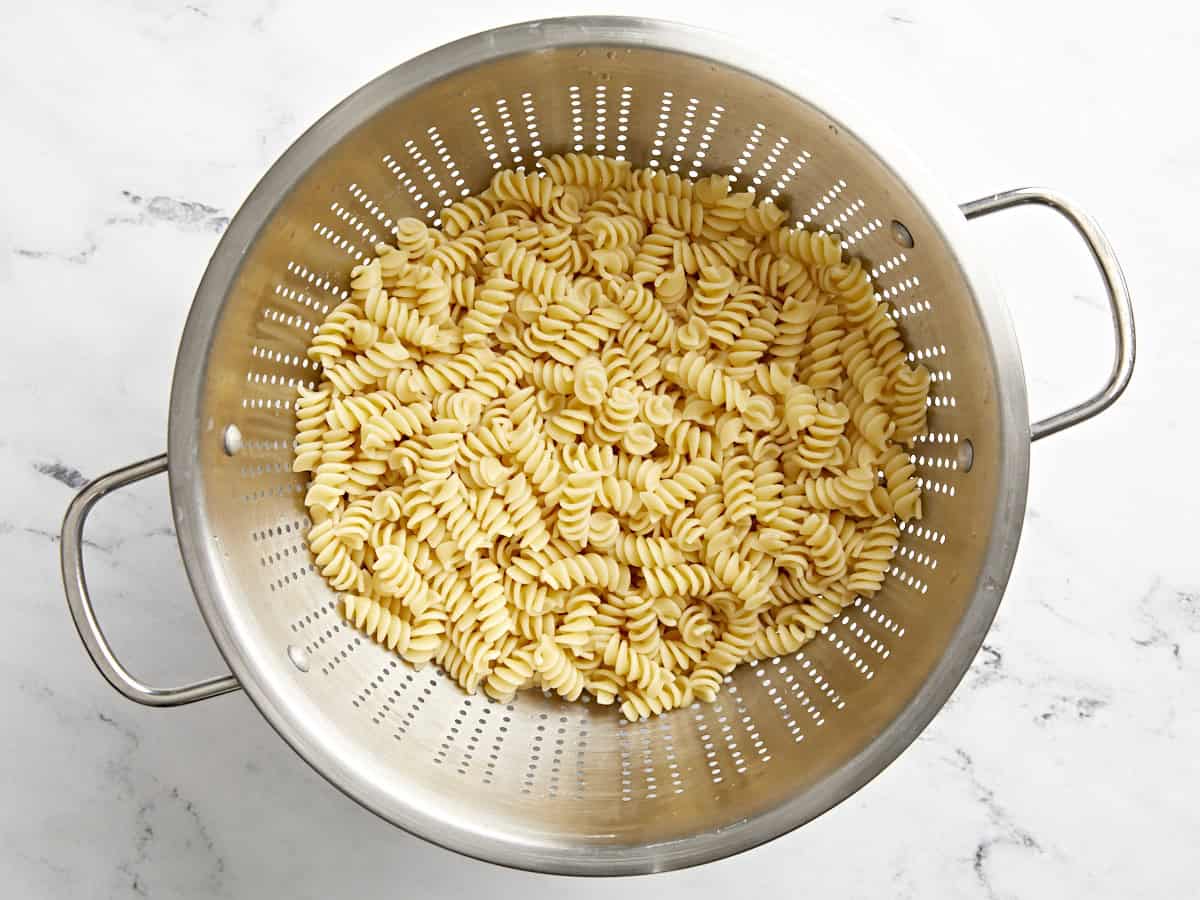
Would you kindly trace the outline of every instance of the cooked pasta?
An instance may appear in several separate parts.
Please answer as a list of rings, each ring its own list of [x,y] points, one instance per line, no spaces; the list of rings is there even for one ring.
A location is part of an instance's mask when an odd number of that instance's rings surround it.
[[[521,690],[538,687],[572,701],[586,693],[634,721],[714,698],[739,663],[794,653],[853,601],[882,589],[901,537],[900,523],[922,517],[922,492],[910,446],[925,430],[931,374],[910,357],[889,305],[880,300],[863,261],[842,256],[840,237],[787,226],[787,213],[716,174],[697,181],[600,156],[568,153],[540,158],[533,170],[497,172],[486,190],[445,207],[438,230],[415,218],[398,219],[389,240],[348,273],[349,291],[314,332],[307,355],[321,376],[297,389],[294,471],[308,473],[309,543],[316,568],[339,593],[345,620],[416,667],[434,661],[465,690],[507,703]]]

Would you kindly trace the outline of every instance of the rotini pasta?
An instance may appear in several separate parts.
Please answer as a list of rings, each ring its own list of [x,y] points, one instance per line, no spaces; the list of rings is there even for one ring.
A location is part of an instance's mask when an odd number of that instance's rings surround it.
[[[552,183],[560,185],[576,185],[588,188],[598,193],[612,189],[626,187],[631,177],[630,163],[601,156],[575,153],[568,154],[543,157],[538,161],[538,166],[544,170]]]
[[[891,389],[892,401],[891,421],[895,424],[895,440],[907,443],[926,431],[927,402],[930,380],[929,372],[922,366],[910,367],[900,366]]]
[[[533,667],[541,676],[544,684],[568,700],[577,700],[585,687],[583,674],[550,635],[543,635],[532,657]]]
[[[715,174],[694,182],[606,157],[567,153],[540,158],[534,171],[498,171],[487,190],[444,207],[438,230],[413,217],[396,221],[390,239],[348,273],[349,291],[314,332],[308,354],[320,376],[296,390],[293,469],[308,474],[309,544],[317,571],[340,593],[345,620],[414,666],[434,661],[465,690],[504,702],[535,685],[572,701],[586,692],[633,721],[713,698],[738,663],[795,653],[855,599],[881,591],[901,537],[899,522],[921,518],[921,482],[906,446],[926,431],[931,373],[910,359],[892,311],[878,296],[864,262],[844,257],[838,235],[785,226],[786,213]]]
[[[683,233],[668,223],[660,220],[655,222],[641,244],[631,264],[632,281],[639,284],[647,284],[652,283],[671,266],[677,244],[685,237]]]
[[[736,286],[736,282],[733,272],[725,265],[704,266],[700,270],[689,305],[689,312],[704,319],[713,319],[725,310],[727,301]]]

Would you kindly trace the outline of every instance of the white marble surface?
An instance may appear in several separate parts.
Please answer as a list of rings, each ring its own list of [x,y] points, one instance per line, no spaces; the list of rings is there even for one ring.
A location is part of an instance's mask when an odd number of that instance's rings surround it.
[[[125,2],[6,5],[0,16],[4,200],[0,207],[0,288],[7,326],[0,389],[7,424],[0,434],[0,563],[7,575],[5,627],[0,628],[0,797],[0,884],[6,897],[560,896],[789,895],[801,890],[842,897],[1181,897],[1195,894],[1194,853],[1200,842],[1200,567],[1196,552],[1197,490],[1190,471],[1198,441],[1195,213],[1200,206],[1200,127],[1193,101],[1200,17],[1187,5],[1113,12],[1021,0],[974,11],[954,2],[791,4],[784,14],[761,2],[613,2],[606,11],[651,14],[719,27],[826,73],[916,148],[960,200],[1024,183],[1045,182],[1083,201],[1108,228],[1136,298],[1141,354],[1133,387],[1108,415],[1034,447],[1029,514],[1016,569],[997,621],[971,673],[925,735],[869,787],[813,824],[760,850],[697,870],[612,884],[530,876],[461,859],[403,834],[356,807],[294,757],[241,694],[180,710],[140,709],[109,690],[87,660],[66,614],[58,573],[56,532],[69,495],[88,478],[163,449],[172,361],[191,293],[226,222],[261,173],[312,120],[363,81],[423,49],[502,22],[574,10],[544,2],[406,7],[396,2]],[[101,612],[120,650],[147,679],[167,682],[216,671],[219,663],[190,599],[172,535],[163,480],[108,500],[94,515],[88,559]],[[1084,252],[1050,216],[1016,213],[981,228],[1018,321],[1035,413],[1055,412],[1093,388],[1107,372],[1108,320]]]

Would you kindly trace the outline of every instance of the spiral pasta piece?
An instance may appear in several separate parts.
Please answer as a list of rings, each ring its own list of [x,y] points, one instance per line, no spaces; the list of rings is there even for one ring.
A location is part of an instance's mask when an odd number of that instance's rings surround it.
[[[635,422],[626,430],[621,439],[621,446],[627,453],[637,456],[649,456],[657,446],[657,442],[651,428],[644,423]]]
[[[484,692],[495,701],[506,703],[511,701],[517,692],[532,683],[534,672],[533,660],[534,648],[533,644],[525,644],[515,649],[509,654],[498,659],[484,681]]]
[[[550,267],[533,253],[510,237],[505,239],[488,257],[489,264],[496,265],[509,277],[525,289],[551,302],[565,301],[572,290],[570,279]]]
[[[877,363],[873,352],[864,332],[855,329],[848,332],[842,339],[839,346],[844,368],[849,379],[854,388],[866,403],[873,403],[883,397],[887,388],[887,378]]]
[[[375,244],[376,259],[352,270],[351,281],[351,296],[361,302],[374,290],[380,289],[394,294],[398,298],[411,299],[408,295],[411,288],[413,275],[416,267],[410,263],[407,253],[385,242]],[[374,265],[377,260],[378,268]]]
[[[470,584],[480,633],[488,643],[494,644],[502,635],[515,632],[515,627],[512,616],[505,602],[502,586],[502,573],[492,561],[487,559],[474,559],[470,566]]]
[[[856,390],[852,389],[845,393],[845,402],[851,413],[851,419],[857,431],[875,451],[883,452],[896,430],[896,424],[880,404],[865,402]]]
[[[768,599],[769,586],[763,584],[756,572],[745,566],[741,557],[736,551],[727,549],[716,549],[715,552],[706,553],[705,562],[715,581],[733,593],[744,605],[747,610],[756,610]]]
[[[681,196],[660,192],[652,188],[631,191],[627,199],[634,214],[652,222],[663,221],[685,233],[694,237],[699,237],[704,227],[704,207],[698,202],[690,201]]]
[[[531,361],[530,380],[533,386],[541,390],[562,395],[570,395],[575,393],[575,383],[574,366],[567,365],[556,361],[539,358]]]
[[[892,317],[889,304],[885,302],[878,304],[863,327],[879,367],[890,381],[894,379],[905,364],[906,358],[905,348],[897,327]]]
[[[703,183],[695,184],[676,173],[650,169],[641,169],[632,171],[630,179],[630,188],[651,190],[663,194],[688,200],[699,199],[695,192]],[[713,176],[715,180],[722,176]]]
[[[754,249],[754,245],[740,237],[733,236],[710,242],[695,241],[682,236],[674,243],[673,258],[675,266],[682,269],[688,275],[697,276],[704,267],[724,266],[738,272],[742,264],[747,261]]]
[[[559,502],[559,510],[557,522],[560,533],[567,540],[582,547],[587,544],[594,496],[599,487],[602,476],[598,471],[573,471],[567,475]]]
[[[628,480],[612,475],[603,477],[595,497],[594,501],[597,506],[625,516],[635,515],[641,508],[641,501],[638,495],[638,489]]]
[[[489,542],[480,514],[489,512],[477,508],[478,495],[471,494],[457,475],[452,475],[446,480],[431,486],[430,497],[438,516],[445,525],[448,534],[457,549],[470,558]],[[496,528],[496,518],[503,513],[502,505],[500,512],[491,512],[487,525]],[[439,552],[452,553],[450,549],[439,547]]]
[[[505,240],[511,239],[518,245],[531,252],[535,252],[541,247],[542,231],[538,223],[530,220],[521,212],[509,209],[499,211],[484,223],[484,231],[485,251],[489,254],[495,253]]]
[[[656,659],[643,655],[633,648],[629,641],[618,634],[613,634],[603,648],[602,658],[604,663],[617,678],[644,691],[656,691],[664,681],[665,675],[661,666]]]
[[[765,314],[773,318],[776,314],[774,305],[769,303],[759,290],[750,285],[734,290],[727,300],[711,318],[708,324],[708,340],[719,347],[726,348],[732,353],[732,347],[735,343],[754,320]],[[765,343],[759,353],[764,352],[766,348]],[[746,364],[744,357],[740,360],[742,365]]]
[[[613,215],[597,215],[588,217],[582,227],[583,233],[590,239],[593,246],[599,249],[618,247],[626,247],[640,242],[644,236],[646,227],[645,222],[637,216],[628,214]]]
[[[718,364],[709,361],[702,354],[692,351],[680,356],[669,356],[663,366],[664,374],[675,383],[692,391],[697,395],[715,405],[732,411],[749,398],[746,390]]]
[[[501,492],[502,499],[512,521],[521,546],[533,550],[541,550],[549,541],[549,536],[533,493],[530,489],[524,474],[519,473],[503,484]]]
[[[541,432],[537,427],[535,418],[528,418],[513,432],[511,442],[513,459],[524,471],[533,487],[543,494],[549,494],[562,479],[562,468]]]
[[[571,390],[579,401],[590,406],[600,406],[603,402],[609,387],[607,370],[601,360],[593,356],[587,356],[576,362],[569,378],[564,377],[563,381],[570,384]]]
[[[574,443],[562,446],[561,451],[562,464],[569,472],[580,472],[593,471],[603,475],[612,475],[616,469],[616,458],[612,446],[584,443]]]
[[[582,553],[563,558],[545,568],[540,575],[543,581],[553,589],[570,589],[584,587],[600,588],[616,592],[627,589],[630,575],[628,567],[598,553]]]
[[[495,173],[490,189],[502,206],[510,206],[527,209],[537,209],[544,213],[550,211],[554,202],[563,195],[564,187],[553,180],[538,173],[526,174],[506,170]]]
[[[620,440],[625,433],[631,428],[637,418],[639,407],[636,396],[631,392],[623,388],[614,388],[602,402],[599,414],[592,426],[596,439],[601,442],[612,443]]]
[[[409,262],[422,262],[437,245],[441,238],[440,233],[431,229],[421,220],[411,217],[398,219],[393,228],[396,250],[404,255]]]
[[[481,226],[499,209],[494,195],[491,191],[485,191],[479,194],[467,197],[443,209],[440,214],[441,230],[450,238],[454,238],[469,230]]]
[[[521,353],[510,351],[502,355],[495,357],[480,369],[467,383],[459,396],[475,394],[484,402],[496,400],[514,387],[519,379],[529,371],[530,365],[528,358]],[[467,419],[476,418],[471,416],[462,416]]]
[[[308,545],[314,556],[314,563],[323,576],[327,578],[336,590],[364,593],[366,587],[367,576],[361,565],[361,556],[353,551],[336,536],[336,524],[331,518],[315,524],[308,534]]]
[[[922,513],[920,489],[915,477],[915,468],[906,452],[898,446],[892,445],[884,454],[880,461],[886,484],[886,488],[896,515],[901,520],[921,519]]]
[[[296,472],[312,472],[320,461],[325,429],[326,414],[330,407],[332,388],[327,384],[323,384],[319,389],[311,390],[303,385],[298,390],[298,397],[294,405],[296,424],[296,433],[294,443],[294,456],[292,470]]]
[[[422,433],[433,424],[433,412],[432,405],[426,402],[418,402],[387,410],[367,418],[362,424],[361,445],[364,451],[387,448],[389,449],[404,438],[409,438]]]
[[[328,428],[336,431],[355,432],[365,425],[370,419],[395,409],[401,405],[395,396],[386,391],[373,391],[369,393],[346,396],[336,395],[328,405],[325,418]]]
[[[797,295],[807,296],[810,292],[811,279],[803,265],[787,257],[779,257],[762,248],[755,248],[738,266],[738,271],[761,289],[764,293],[778,297]]]
[[[645,335],[656,344],[661,344],[667,337],[672,324],[670,316],[666,309],[650,290],[637,284],[610,279],[605,282],[606,296],[644,329]]]
[[[666,270],[653,279],[653,290],[655,297],[671,310],[677,310],[687,296],[689,285],[683,266],[677,265],[673,268]]]
[[[863,596],[870,596],[878,592],[882,585],[898,546],[899,530],[894,520],[889,517],[880,520],[868,529],[860,546],[852,561],[846,583],[846,589],[850,592]]]
[[[620,351],[628,367],[630,374],[645,388],[654,388],[661,379],[659,372],[660,368],[659,349],[650,334],[636,321],[629,321],[622,327],[617,336]]]
[[[702,234],[705,239],[716,242],[738,230],[741,225],[745,222],[748,212],[753,207],[754,195],[747,191],[734,193],[726,193],[711,204],[704,204],[706,208],[706,217],[703,225]]]
[[[652,283],[672,265],[676,247],[684,237],[684,233],[668,223],[660,220],[653,223],[650,230],[641,243],[631,265],[631,274],[634,282],[643,285]]]
[[[499,494],[497,488],[489,486],[466,493],[467,505],[477,521],[488,544],[500,537],[511,537],[515,535],[516,530],[502,498]]]
[[[620,562],[630,565],[637,565],[643,569],[684,563],[684,556],[680,548],[669,539],[662,537],[649,537],[622,533],[614,542],[612,550],[613,556]]]
[[[350,343],[350,336],[354,326],[362,317],[362,310],[355,302],[347,300],[337,306],[318,327],[307,352],[308,357],[327,369],[341,357]]]
[[[456,349],[452,333],[442,331],[436,322],[424,315],[411,303],[402,301],[383,292],[377,292],[365,299],[364,308],[365,321],[372,323],[384,332],[391,332],[406,343],[415,347],[446,350]]]
[[[825,293],[834,295],[842,307],[847,322],[854,327],[861,327],[872,317],[878,304],[873,286],[867,273],[858,259],[853,259],[847,262],[838,264],[822,270],[820,281],[821,288]]]
[[[784,301],[779,313],[773,340],[769,348],[776,358],[787,359],[798,358],[806,348],[809,330],[818,308],[818,302],[813,299],[800,299],[793,296]]]
[[[353,594],[345,594],[342,601],[342,611],[346,620],[376,641],[416,666],[428,661],[440,646],[444,632],[444,615],[413,616],[409,610],[397,610],[374,599]]]
[[[810,640],[810,634],[802,624],[785,624],[765,628],[757,634],[748,654],[750,659],[758,660],[784,656],[794,653]]]
[[[585,187],[598,193],[627,186],[631,176],[631,165],[625,161],[619,161],[608,157],[576,153],[565,154],[542,157],[537,164],[544,171],[551,182],[558,185],[575,185]]]
[[[551,349],[560,344],[588,313],[591,307],[593,298],[592,291],[576,287],[570,295],[559,300],[550,302],[526,331],[526,347],[537,353],[550,353]]]
[[[837,441],[843,434],[845,426],[850,417],[850,412],[844,403],[822,400],[817,405],[813,419],[805,431],[797,448],[796,458],[805,469],[818,470],[831,459],[836,450]]]
[[[374,492],[359,497],[348,505],[336,522],[335,537],[353,551],[361,550],[369,536],[373,515]]]
[[[583,436],[595,419],[595,413],[586,405],[573,398],[547,417],[544,429],[547,436],[560,445],[570,445]]]
[[[384,382],[385,388],[403,402],[429,399],[443,393],[461,388],[495,357],[495,353],[488,348],[470,347],[457,354],[427,354],[419,364],[399,368],[388,373]]]
[[[658,516],[663,516],[672,511],[679,510],[714,485],[721,471],[720,466],[714,461],[705,457],[699,457],[680,468],[675,475],[660,481],[657,486],[644,489],[639,495],[644,506],[651,512]]]
[[[451,289],[447,274],[440,266],[435,268],[422,266],[422,275],[415,285],[416,294],[415,301],[418,311],[426,318],[440,325],[450,323],[451,314]]]
[[[460,447],[466,427],[465,423],[451,419],[440,419],[429,427],[425,436],[425,443],[421,451],[418,473],[426,482],[443,478],[449,475],[457,461]]]
[[[925,432],[930,378],[928,370],[923,366],[918,365],[914,367],[902,366],[896,376],[891,390],[892,398],[891,416],[895,426],[894,438],[905,443],[911,442],[913,438]]]
[[[713,582],[707,566],[695,563],[681,563],[658,567],[643,567],[642,574],[648,595],[652,597],[667,596],[692,597],[702,597],[712,590]]]
[[[465,272],[474,267],[484,254],[485,250],[484,231],[478,228],[465,231],[458,236],[439,245],[428,254],[428,263],[434,272],[446,277]]]
[[[784,225],[787,219],[787,214],[768,199],[757,206],[752,206],[746,209],[744,216],[739,225],[739,231],[752,240],[756,241],[769,235]]]
[[[818,391],[840,386],[844,372],[842,355],[839,350],[840,343],[845,336],[844,321],[839,310],[832,303],[818,307],[809,329],[808,344],[799,361],[797,374],[800,380]]]
[[[583,268],[587,259],[586,249],[574,236],[570,225],[559,226],[549,222],[543,222],[541,229],[540,256],[552,269],[565,275],[571,275]]]
[[[828,518],[818,513],[811,513],[800,527],[800,535],[811,554],[811,560],[817,576],[827,582],[839,577],[846,572],[846,559],[844,549],[836,531],[832,526]]]
[[[736,280],[732,271],[726,266],[719,265],[715,266],[705,266],[700,269],[698,279],[688,307],[690,313],[705,319],[713,319],[722,312],[728,299],[736,287]]]
[[[842,250],[837,237],[821,231],[810,231],[800,228],[789,230],[775,230],[768,235],[768,245],[774,253],[792,258],[811,266],[829,267],[839,264],[842,259]]]
[[[568,700],[578,699],[584,688],[584,679],[582,674],[550,635],[544,635],[538,644],[532,658],[533,667],[542,677],[543,684]]]
[[[375,562],[372,572],[372,589],[374,593],[383,596],[399,598],[400,602],[415,614],[419,614],[429,607],[433,601],[429,591],[429,587],[401,547],[390,544],[377,549]]]
[[[696,698],[711,703],[720,689],[723,678],[747,657],[758,629],[755,620],[748,614],[728,622],[725,631],[695,666],[689,680]]]
[[[748,456],[744,452],[727,456],[721,471],[721,484],[725,508],[725,515],[732,524],[736,524],[748,521],[755,512],[755,501],[753,475],[753,467]]]
[[[503,318],[514,302],[518,286],[517,282],[495,272],[484,284],[481,290],[476,295],[474,303],[459,325],[465,342],[471,344],[487,344]]]
[[[558,341],[550,345],[547,352],[553,359],[571,366],[587,355],[596,353],[604,342],[628,320],[628,316],[621,310],[606,303],[594,307],[566,331]]]
[[[812,509],[830,511],[856,506],[868,497],[876,483],[876,478],[874,472],[864,467],[848,469],[845,474],[825,477],[808,478],[802,483],[808,504]]]
[[[587,654],[590,650],[593,629],[600,599],[596,594],[586,591],[580,591],[571,594],[562,616],[561,623],[556,628],[554,640],[559,646],[578,654]]]
[[[327,376],[334,388],[344,394],[351,394],[372,385],[381,383],[389,373],[401,367],[403,363],[411,358],[410,350],[398,339],[377,341],[365,351],[344,362],[334,365],[327,370]]]

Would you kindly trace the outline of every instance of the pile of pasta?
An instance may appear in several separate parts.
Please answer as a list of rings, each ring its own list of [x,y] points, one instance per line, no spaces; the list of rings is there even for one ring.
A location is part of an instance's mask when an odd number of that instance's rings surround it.
[[[694,181],[598,156],[569,154],[540,159],[536,171],[499,171],[488,189],[444,209],[439,230],[412,218],[396,222],[393,241],[350,272],[350,294],[317,328],[308,352],[324,373],[319,385],[298,394],[294,469],[312,474],[305,500],[313,524],[308,539],[318,569],[341,596],[345,619],[416,667],[433,661],[467,690],[506,702],[521,688],[538,687],[573,701],[585,693],[635,719],[714,698],[739,663],[795,652],[854,600],[879,591],[898,543],[898,521],[921,517],[921,492],[906,445],[925,430],[929,373],[909,360],[894,318],[858,259],[844,258],[838,235],[785,227],[786,213],[717,175]]]

